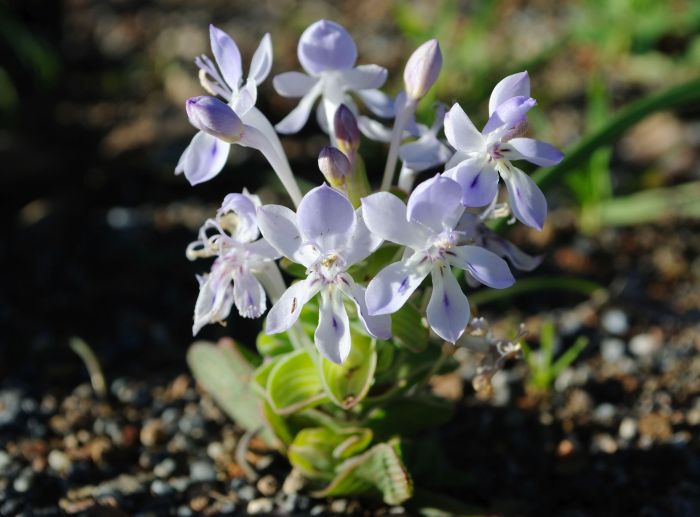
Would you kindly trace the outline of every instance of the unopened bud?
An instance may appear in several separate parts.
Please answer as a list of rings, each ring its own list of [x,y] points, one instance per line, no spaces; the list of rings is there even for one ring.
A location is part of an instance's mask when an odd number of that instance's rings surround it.
[[[244,127],[241,120],[229,105],[213,97],[207,96],[192,97],[186,101],[186,109],[189,120],[192,125],[198,129],[219,139],[229,142],[234,142],[239,140],[243,132]]]
[[[339,149],[348,156],[352,156],[357,150],[360,144],[360,134],[357,121],[355,116],[349,108],[345,104],[341,104],[334,114],[334,126],[337,143]]]
[[[339,188],[345,188],[347,177],[352,173],[352,167],[349,160],[343,152],[334,147],[326,146],[321,151],[318,158],[318,166],[326,179],[332,187]]]
[[[435,39],[431,39],[417,48],[410,57],[405,67],[404,74],[405,89],[408,97],[414,100],[419,100],[425,95],[435,82],[442,67],[442,57],[439,42]]]

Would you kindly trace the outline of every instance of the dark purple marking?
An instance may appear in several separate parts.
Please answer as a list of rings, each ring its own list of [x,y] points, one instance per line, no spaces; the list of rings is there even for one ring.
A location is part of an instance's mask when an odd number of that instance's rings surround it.
[[[336,332],[338,331],[338,327],[339,327],[338,323],[335,317],[332,317],[332,323],[333,327]]]
[[[450,303],[449,299],[446,293],[444,293],[443,296],[443,303],[445,307],[449,307]]]
[[[398,293],[401,294],[407,289],[408,279],[408,277],[405,277],[400,284],[398,289]]]
[[[478,184],[480,176],[480,173],[475,176],[470,185],[470,188],[476,188],[474,187]]]
[[[516,196],[518,199],[522,199],[522,196],[519,188],[516,188]]]
[[[211,157],[215,157],[218,153],[218,147],[216,142],[215,142],[210,151],[210,155]]]

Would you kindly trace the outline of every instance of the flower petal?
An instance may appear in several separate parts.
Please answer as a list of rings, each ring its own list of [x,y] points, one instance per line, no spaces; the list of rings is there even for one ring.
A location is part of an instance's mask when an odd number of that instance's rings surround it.
[[[406,205],[396,196],[387,192],[379,192],[361,199],[363,219],[370,231],[385,240],[416,249],[423,249],[429,245],[428,240],[430,233],[419,225],[409,222],[406,213]]]
[[[538,103],[533,98],[521,96],[517,96],[509,99],[499,106],[493,113],[484,127],[482,133],[485,135],[503,126],[510,128],[516,126],[524,121],[527,112],[534,107]]]
[[[291,71],[276,75],[273,79],[273,87],[278,94],[285,97],[302,97],[312,89],[315,84],[319,82],[318,78],[311,77],[303,73],[296,71]]]
[[[462,190],[460,185],[451,179],[438,175],[419,184],[408,199],[407,206],[407,216],[410,221],[422,225],[437,234],[447,229],[453,229],[464,210],[462,203]]]
[[[461,162],[455,167],[444,172],[443,176],[451,179],[459,183],[462,189],[462,205],[469,207],[479,207],[487,205],[492,202],[498,193],[498,185],[499,177],[497,172],[482,156],[470,158]]]
[[[326,20],[319,20],[307,28],[302,34],[299,41],[297,51],[299,60],[303,68],[312,75],[317,75],[326,71],[348,69],[354,65],[357,58],[357,48],[350,34],[340,25],[334,22]]]
[[[345,307],[340,296],[340,292],[336,290],[324,289],[321,293],[321,302],[319,310],[319,320],[314,337],[315,345],[323,357],[336,364],[342,364],[348,357],[351,347],[351,338],[349,320]]]
[[[183,154],[181,161],[178,165],[192,186],[208,181],[217,175],[223,168],[227,160],[231,145],[212,136],[200,131],[195,136]]]
[[[524,71],[506,77],[499,82],[493,89],[489,102],[489,117],[502,104],[509,99],[518,96],[530,97],[530,82],[528,72]]]
[[[511,165],[507,173],[501,175],[505,182],[508,192],[510,208],[517,219],[529,226],[540,230],[543,228],[547,213],[547,202],[545,196],[533,180],[521,170]]]
[[[344,89],[347,90],[356,91],[380,88],[386,81],[388,74],[387,68],[372,64],[367,65],[362,65],[342,71],[340,75]]]
[[[501,149],[505,157],[511,160],[526,160],[534,164],[541,166],[550,166],[558,164],[564,157],[563,153],[555,147],[547,143],[538,140],[527,138],[512,138]],[[512,148],[512,150],[507,150],[503,148],[507,146]]]
[[[252,58],[248,75],[248,80],[252,79],[256,85],[260,85],[263,82],[270,72],[273,60],[273,53],[271,39],[269,33],[266,33],[261,40],[259,45]]]
[[[417,172],[421,172],[438,166],[446,162],[451,156],[451,150],[431,133],[427,133],[416,141],[401,145],[399,149],[399,156],[405,166]]]
[[[357,310],[358,316],[365,330],[374,338],[386,340],[390,338],[392,334],[391,327],[391,318],[388,314],[371,316],[369,315],[366,303],[365,288],[355,283],[353,279],[347,274],[341,274],[338,286],[343,293],[354,302]]]
[[[316,276],[312,275],[291,285],[282,295],[279,300],[275,303],[268,313],[265,324],[265,332],[269,335],[285,331],[292,327],[298,318],[302,308],[311,298],[317,294],[322,284]]]
[[[355,229],[356,217],[352,206],[347,197],[334,189],[324,184],[309,191],[302,200],[297,211],[297,221],[300,232],[304,240],[315,244],[322,253],[334,251],[342,251]]]
[[[292,134],[298,132],[307,122],[311,111],[316,100],[321,93],[321,83],[319,82],[309,91],[301,99],[297,106],[281,121],[275,125],[275,129],[280,133],[285,134]]]
[[[224,321],[228,317],[233,301],[233,289],[231,282],[230,269],[225,261],[221,259],[217,259],[212,266],[211,272],[203,277],[198,277],[200,284],[200,291],[195,306],[194,312],[193,335],[196,335],[205,324],[220,322]]]
[[[392,133],[391,128],[388,128],[378,121],[366,116],[358,116],[358,127],[363,135],[371,140],[379,142],[389,143],[391,140],[391,135]]]
[[[515,280],[506,262],[493,252],[477,246],[469,245],[465,245],[450,249],[451,256],[449,260],[452,265],[459,268],[467,271],[476,279],[483,284],[487,286],[500,289],[513,285]]]
[[[217,64],[222,74],[224,79],[233,90],[237,89],[242,77],[241,55],[237,46],[231,37],[223,31],[210,24],[210,41],[213,54]]]
[[[384,93],[377,89],[370,88],[368,89],[357,90],[354,92],[374,115],[384,118],[393,118],[395,114],[393,99]]]
[[[258,257],[253,257],[255,258],[271,260],[275,260],[281,257],[281,253],[269,244],[265,239],[262,238],[250,243],[246,245],[246,250],[251,254]]]
[[[286,207],[278,205],[266,205],[258,208],[257,213],[257,220],[259,228],[266,241],[283,255],[293,261],[302,264],[308,268],[316,257],[312,256],[308,246],[304,246],[297,224],[297,216],[293,211]]]
[[[369,315],[391,314],[399,310],[406,302],[411,295],[423,281],[430,271],[432,266],[428,260],[422,260],[424,256],[417,253],[408,259],[390,264],[380,271],[369,283],[366,293],[366,301]]]
[[[217,219],[220,223],[225,223],[227,214],[232,212],[236,215],[232,224],[228,225],[222,224],[226,229],[230,231],[233,238],[239,242],[245,243],[254,241],[259,235],[256,218],[256,206],[254,202],[250,197],[240,193],[231,193],[226,196],[221,206],[217,212]]]
[[[455,149],[466,153],[473,152],[480,152],[484,151],[485,145],[484,138],[471,121],[459,104],[455,103],[445,116],[444,123],[444,130],[448,141]]]
[[[258,318],[263,314],[266,308],[266,297],[262,286],[258,280],[249,272],[244,270],[240,272],[234,272],[233,275],[234,282],[233,287],[233,292],[234,302],[241,316],[245,318]]]
[[[543,257],[529,255],[507,240],[495,234],[491,234],[484,237],[484,245],[499,256],[506,259],[511,263],[513,267],[521,271],[532,271],[541,264]]]
[[[366,227],[361,207],[355,211],[356,219],[354,230],[342,252],[346,268],[363,260],[375,251],[382,244],[383,240],[380,236],[373,233]]]
[[[469,303],[466,296],[462,291],[449,266],[444,264],[433,269],[432,273],[433,289],[426,313],[428,322],[433,331],[441,338],[453,344],[457,341],[464,331],[471,317]]]
[[[248,79],[243,87],[238,90],[232,97],[230,104],[234,112],[242,119],[255,105],[257,100],[257,86],[253,79]]]

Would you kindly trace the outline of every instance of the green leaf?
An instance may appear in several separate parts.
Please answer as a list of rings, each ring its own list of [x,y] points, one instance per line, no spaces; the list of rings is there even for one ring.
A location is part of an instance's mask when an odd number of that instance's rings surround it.
[[[380,496],[387,505],[398,505],[411,498],[413,487],[409,474],[401,459],[398,442],[391,443],[379,443],[363,454],[349,459],[338,466],[336,476],[326,488],[313,494],[316,497],[355,495]]]
[[[296,436],[288,451],[288,458],[292,465],[303,473],[307,478],[318,480],[332,480],[337,461],[333,455],[333,450],[341,443],[342,438],[330,429],[321,427],[322,428],[309,428],[301,430]]]
[[[352,408],[365,397],[373,381],[377,360],[376,348],[374,340],[356,332],[352,332],[352,346],[349,356],[342,365],[338,365],[323,358],[321,366],[321,376],[324,388],[330,400],[335,404],[346,410]]]
[[[302,279],[307,277],[307,272],[306,267],[300,264],[293,262],[286,257],[282,257],[279,261],[280,268],[291,276],[295,278],[300,278]]]
[[[379,440],[387,439],[396,436],[414,436],[428,429],[438,427],[450,421],[454,412],[454,404],[442,398],[427,394],[420,394],[410,397],[398,399],[382,407],[374,409],[369,415],[367,425]]]
[[[504,289],[482,289],[469,295],[469,301],[474,305],[482,305],[502,300],[508,300],[514,297],[534,292],[547,291],[561,291],[581,294],[587,296],[591,296],[594,292],[605,290],[602,286],[586,279],[570,277],[532,277],[519,279],[515,285]]]
[[[272,335],[268,335],[264,332],[260,332],[257,337],[256,342],[256,346],[258,351],[261,356],[275,356],[287,353],[293,351],[293,347],[288,335],[286,332]]]
[[[260,437],[269,444],[277,446],[277,441],[273,434],[267,426],[261,406],[262,400],[256,395],[251,381],[253,376],[253,367],[245,358],[238,346],[231,340],[221,340],[218,345],[207,342],[196,342],[192,344],[187,354],[187,361],[197,382],[206,390],[229,417],[242,427],[250,431],[260,430]]]
[[[422,315],[414,305],[410,302],[405,304],[401,309],[392,315],[392,326],[393,342],[400,347],[406,348],[412,352],[420,352],[426,349],[428,344],[429,334],[428,328],[424,325]]]
[[[325,401],[326,397],[323,391],[323,386],[316,365],[307,351],[299,350],[283,357],[272,369],[267,380],[267,389],[268,399],[274,411],[281,415],[288,415],[319,404]]]

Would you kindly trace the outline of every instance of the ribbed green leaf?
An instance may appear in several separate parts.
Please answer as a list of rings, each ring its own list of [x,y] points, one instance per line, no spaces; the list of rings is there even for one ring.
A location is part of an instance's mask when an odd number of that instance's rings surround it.
[[[317,367],[310,355],[304,350],[299,350],[285,356],[277,362],[270,372],[267,381],[267,396],[273,410],[280,415],[289,415],[296,412],[322,403],[326,397]]]
[[[257,349],[260,355],[264,357],[274,356],[284,354],[292,351],[293,347],[288,335],[286,332],[272,335],[268,335],[264,332],[260,332],[257,337],[256,344]]]
[[[393,342],[399,346],[414,352],[424,351],[428,344],[429,333],[427,328],[423,323],[422,315],[414,305],[410,302],[405,304],[401,309],[392,315],[392,326]]]
[[[338,365],[323,358],[321,366],[321,376],[324,388],[330,400],[335,404],[347,410],[353,407],[365,397],[373,380],[375,370],[377,362],[377,357],[374,340],[356,332],[352,332],[352,346],[349,356],[342,365]]]

